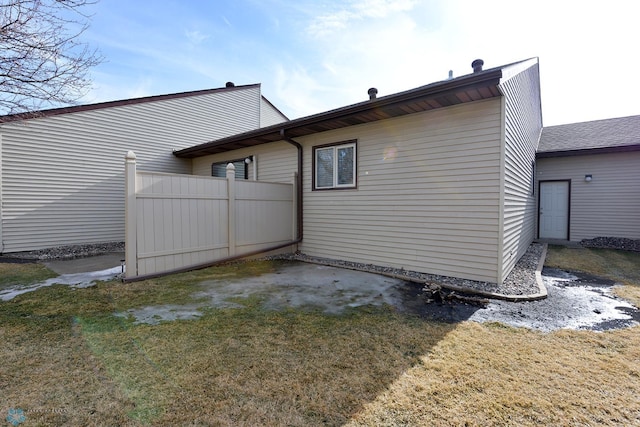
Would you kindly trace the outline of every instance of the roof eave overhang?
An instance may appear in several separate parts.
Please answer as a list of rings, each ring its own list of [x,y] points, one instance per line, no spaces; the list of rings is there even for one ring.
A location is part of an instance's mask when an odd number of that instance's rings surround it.
[[[546,158],[563,157],[587,155],[615,153],[620,153],[640,151],[640,144],[635,144],[633,145],[629,145],[610,147],[605,147],[570,150],[563,150],[540,152],[536,153],[536,159]]]
[[[291,138],[301,137],[312,134],[386,119],[479,100],[501,96],[498,86],[502,75],[502,69],[497,68],[429,85],[314,115],[301,118],[275,125],[231,136],[174,152],[175,156],[182,158],[192,158],[225,152],[282,140],[284,135]]]

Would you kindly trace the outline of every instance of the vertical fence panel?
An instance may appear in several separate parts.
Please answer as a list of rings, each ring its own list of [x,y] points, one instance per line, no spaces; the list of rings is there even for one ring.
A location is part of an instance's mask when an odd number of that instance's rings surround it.
[[[246,253],[275,246],[294,240],[295,236],[292,225],[294,218],[292,184],[265,183],[252,181],[236,181],[236,223],[235,228],[237,236],[236,242],[239,253]]]
[[[220,178],[147,172],[136,172],[135,153],[129,152],[125,158],[125,189],[126,278],[131,279],[139,276],[159,274],[170,271],[213,262],[235,255],[241,255],[290,242],[295,239],[295,185],[236,180],[232,164],[227,170],[227,178]]]
[[[133,151],[129,151],[125,157],[125,252],[125,258],[126,270],[125,277],[130,278],[138,275],[137,266],[137,243],[136,218],[137,214],[136,203],[136,157]]]

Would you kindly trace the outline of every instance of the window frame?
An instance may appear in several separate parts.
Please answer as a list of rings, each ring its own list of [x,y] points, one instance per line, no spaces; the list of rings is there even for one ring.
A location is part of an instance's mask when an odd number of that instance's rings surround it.
[[[244,166],[244,180],[248,180],[249,170],[248,166],[245,162],[245,156],[244,158],[231,160],[227,161],[213,162],[211,165],[211,177],[216,177],[213,175],[214,167],[217,165],[224,165],[226,171],[226,166],[230,163],[242,163]],[[226,178],[226,173],[225,176],[219,177],[222,178]]]
[[[341,190],[348,190],[357,189],[357,155],[358,151],[357,146],[357,140],[350,140],[315,146],[312,147],[312,191]],[[333,171],[332,186],[318,187],[317,154],[319,150],[325,150],[332,147],[333,151]],[[352,146],[354,151],[353,156],[352,174],[353,172],[353,182],[349,184],[338,184],[339,179],[338,158],[337,154],[339,149],[348,148]]]

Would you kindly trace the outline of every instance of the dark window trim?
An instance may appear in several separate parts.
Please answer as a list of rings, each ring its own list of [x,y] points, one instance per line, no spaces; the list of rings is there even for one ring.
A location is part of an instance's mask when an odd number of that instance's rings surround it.
[[[358,172],[358,143],[357,139],[352,139],[338,142],[319,145],[312,147],[312,191],[330,191],[353,190],[358,189],[358,178],[357,180]],[[355,155],[354,160],[355,164],[354,171],[354,186],[342,187],[316,188],[316,150],[331,147],[340,146],[349,144],[354,144],[355,148]]]
[[[211,176],[213,176],[213,169],[215,165],[225,164],[225,168],[228,163],[232,163],[241,162],[244,164],[244,179],[246,180],[250,179],[248,177],[248,165],[244,162],[246,158],[247,157],[243,157],[243,158],[226,161],[217,162],[213,162],[211,165]]]

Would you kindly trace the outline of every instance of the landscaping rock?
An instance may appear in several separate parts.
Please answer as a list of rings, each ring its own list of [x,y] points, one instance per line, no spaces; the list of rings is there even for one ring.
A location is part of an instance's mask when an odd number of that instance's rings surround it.
[[[612,249],[640,252],[640,239],[636,239],[609,237],[599,237],[591,239],[584,239],[579,243],[584,247],[589,248]]]
[[[118,252],[125,252],[125,242],[109,242],[107,243],[76,245],[60,246],[46,249],[31,251],[3,254],[3,258],[9,258],[25,260],[56,260],[80,258]]]
[[[402,269],[345,261],[309,256],[301,253],[277,255],[268,259],[283,259],[317,263],[332,266],[388,275],[421,283],[432,283],[442,287],[461,288],[483,292],[504,295],[533,295],[538,293],[539,289],[535,274],[537,267],[542,255],[544,245],[537,243],[532,243],[526,252],[516,264],[512,271],[501,286],[494,283],[470,280],[423,273]]]

